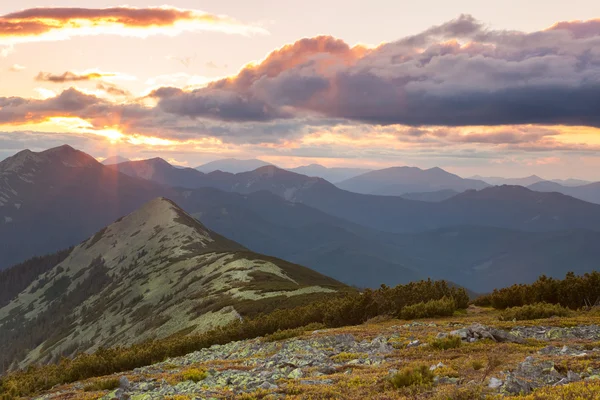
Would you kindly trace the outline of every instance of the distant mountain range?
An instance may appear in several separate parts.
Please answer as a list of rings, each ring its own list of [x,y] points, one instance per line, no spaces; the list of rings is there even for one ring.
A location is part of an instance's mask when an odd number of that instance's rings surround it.
[[[230,158],[226,159],[222,159],[210,162],[199,166],[194,169],[204,173],[209,173],[215,171],[219,171],[231,173],[237,173],[250,171],[263,166],[271,165],[270,163],[257,159],[241,159]]]
[[[494,186],[499,185],[504,185],[523,186],[525,187],[540,182],[545,180],[536,175],[532,175],[527,177],[517,178],[490,177],[485,177],[477,175],[470,178],[473,179],[480,180]]]
[[[337,183],[371,171],[370,169],[359,168],[327,167],[317,164],[312,164],[293,168],[288,168],[289,171],[304,175],[311,177],[320,177],[332,183]]]
[[[593,203],[600,204],[600,182],[591,183],[579,186],[566,186],[555,182],[543,181],[529,186],[529,189],[541,192],[555,192],[560,193]]]
[[[212,232],[169,200],[157,198],[101,230],[75,248],[59,262],[37,277],[30,277],[29,286],[5,305],[0,307],[0,365],[9,365],[16,360],[20,367],[39,362],[56,362],[61,357],[83,352],[96,351],[100,347],[124,346],[154,338],[163,338],[180,332],[197,333],[249,316],[279,308],[304,304],[329,294],[350,289],[338,282],[309,269],[285,261],[251,252],[241,245]],[[15,277],[20,271],[12,271]]]
[[[600,206],[557,193],[541,193],[517,186],[501,186],[455,193],[438,191],[415,195],[420,201],[393,196],[366,195],[345,191],[321,178],[305,176],[270,166],[239,174],[216,172],[206,174],[190,169],[177,169],[161,159],[127,163],[117,166],[104,166],[91,157],[67,146],[38,153],[24,151],[0,163],[0,268],[7,267],[34,255],[42,255],[75,245],[112,221],[133,211],[149,200],[162,196],[170,199],[211,229],[254,251],[302,264],[346,283],[362,286],[377,286],[382,283],[393,284],[426,277],[445,278],[480,292],[504,284],[526,281],[545,265],[558,275],[575,268],[589,269],[598,254],[587,243],[595,243],[600,225]],[[563,242],[572,261],[567,262],[555,252]],[[513,266],[531,264],[531,269],[511,273]],[[452,245],[442,246],[442,238]]]
[[[586,185],[593,182],[577,179],[558,179],[546,180],[536,175],[520,178],[485,177],[477,175],[472,177],[472,179],[481,180],[491,185],[517,185],[519,186],[530,187],[536,184],[544,182],[557,183],[563,186],[569,186],[567,187]]]
[[[362,168],[346,168],[336,167],[330,168],[317,164],[312,164],[288,169],[290,171],[312,177],[319,177],[334,183],[362,174],[371,170]],[[229,158],[213,161],[196,167],[197,170],[206,174],[216,171],[231,173],[235,174],[245,172],[249,172],[261,167],[273,164],[257,159],[240,160],[240,159]]]
[[[438,168],[433,168],[425,170],[414,167],[394,167],[373,171],[348,179],[337,184],[339,188],[356,193],[381,195],[390,196],[401,196],[405,194],[412,193],[436,192],[442,190],[452,190],[457,192],[461,192],[471,189],[482,189],[490,185],[482,181],[470,179],[465,179]]]

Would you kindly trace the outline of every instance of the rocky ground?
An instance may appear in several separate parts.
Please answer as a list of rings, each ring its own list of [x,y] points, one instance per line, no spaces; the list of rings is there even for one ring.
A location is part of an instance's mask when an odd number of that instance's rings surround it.
[[[566,399],[600,399],[600,317],[582,314],[577,317],[520,322],[500,322],[493,311],[480,312],[449,318],[410,322],[393,320],[340,329],[308,331],[299,336],[277,341],[268,341],[261,338],[216,346],[125,373],[76,383],[56,388],[39,399],[130,399],[135,400],[166,399],[256,399],[267,398],[346,399],[363,398],[384,399],[421,398],[444,399],[499,398]],[[389,379],[404,368],[425,364],[434,375],[433,383],[397,388]],[[462,338],[457,348],[444,348],[445,341],[456,336]],[[104,382],[113,382],[115,387],[104,390],[96,390]]]

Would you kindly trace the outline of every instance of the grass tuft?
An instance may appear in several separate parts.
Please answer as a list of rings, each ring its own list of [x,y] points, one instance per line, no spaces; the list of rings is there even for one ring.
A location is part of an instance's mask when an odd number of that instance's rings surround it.
[[[392,376],[390,379],[391,384],[396,388],[401,388],[415,386],[422,386],[431,385],[434,379],[434,375],[427,365],[422,364],[414,367],[408,367],[404,368]]]

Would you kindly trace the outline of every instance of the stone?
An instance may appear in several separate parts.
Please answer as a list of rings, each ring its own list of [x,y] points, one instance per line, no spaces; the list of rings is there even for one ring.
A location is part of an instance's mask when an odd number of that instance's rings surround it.
[[[503,381],[497,378],[493,377],[491,377],[489,382],[488,387],[494,389],[496,389],[502,386],[503,382]]]
[[[441,362],[437,363],[439,364],[433,365],[429,368],[431,372],[432,371],[433,371],[439,368],[442,368],[446,366]]]
[[[288,378],[293,379],[298,379],[303,377],[304,375],[304,374],[300,368],[297,368],[293,370],[288,374]]]
[[[129,389],[131,385],[127,377],[125,376],[121,376],[119,379],[119,388],[124,389],[122,390],[127,390]]]

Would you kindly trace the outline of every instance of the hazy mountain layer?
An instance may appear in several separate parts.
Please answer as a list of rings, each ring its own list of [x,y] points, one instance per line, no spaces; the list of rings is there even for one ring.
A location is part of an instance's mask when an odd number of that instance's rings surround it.
[[[433,168],[425,170],[414,167],[393,167],[385,169],[368,172],[336,184],[339,188],[357,193],[396,196],[414,192],[430,192],[442,190],[453,190],[460,192],[471,189],[482,189],[490,185],[482,181],[471,179],[465,179],[453,174],[447,172],[439,168]]]
[[[529,186],[529,189],[541,192],[556,192],[579,199],[593,203],[600,204],[600,182],[591,183],[578,186],[567,186],[556,182],[548,181],[543,181]]]
[[[270,163],[257,159],[241,159],[230,158],[226,159],[216,160],[196,167],[195,169],[204,173],[209,173],[215,171],[220,171],[230,173],[237,173],[250,171],[260,167],[270,165]]]
[[[360,168],[329,167],[327,167],[317,164],[311,164],[309,165],[301,166],[293,168],[289,168],[286,170],[311,177],[320,177],[332,183],[337,183],[371,171],[370,169]]]

